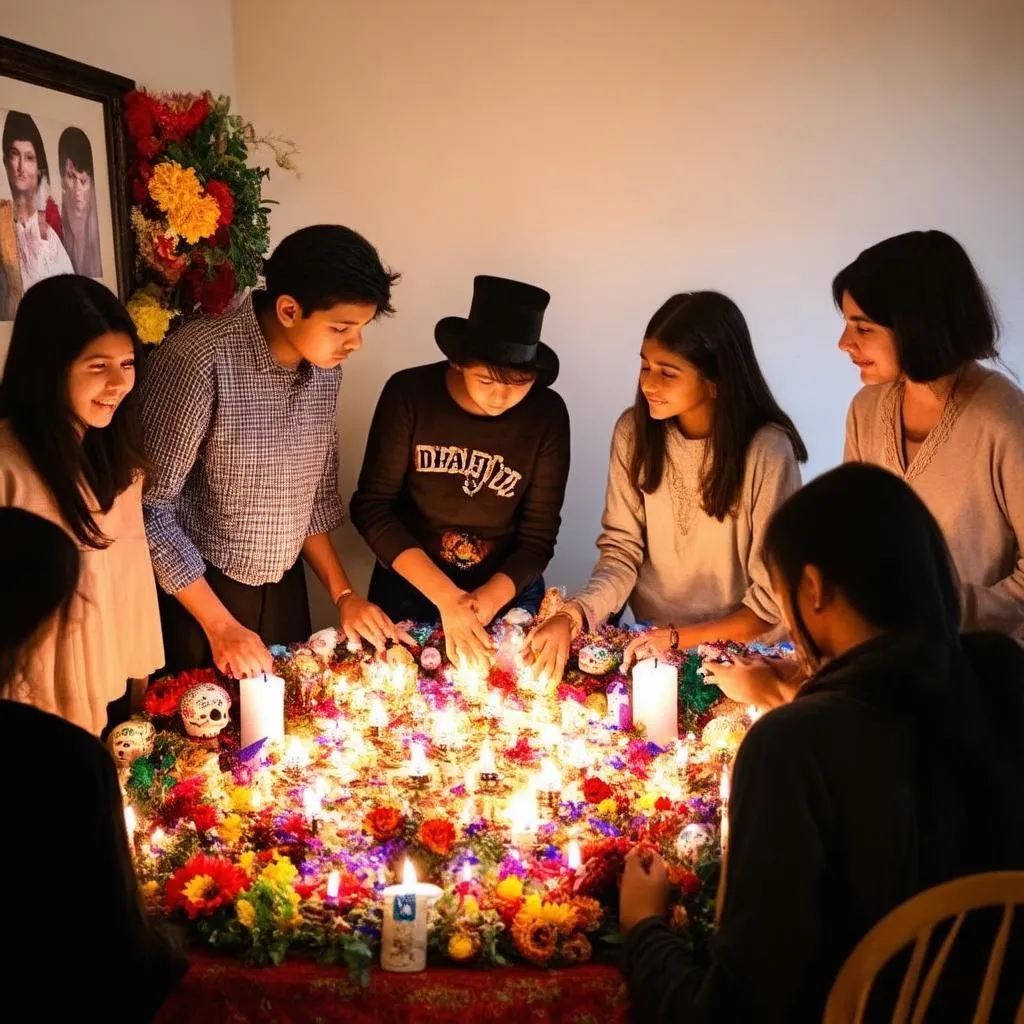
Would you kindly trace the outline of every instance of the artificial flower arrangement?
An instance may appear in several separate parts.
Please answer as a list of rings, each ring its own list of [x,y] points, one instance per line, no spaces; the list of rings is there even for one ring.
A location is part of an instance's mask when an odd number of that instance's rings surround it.
[[[258,136],[252,126],[230,112],[230,99],[206,93],[156,95],[135,89],[124,100],[129,142],[129,182],[133,205],[130,216],[136,247],[136,269],[139,285],[127,304],[143,343],[156,344],[164,338],[174,319],[197,311],[216,316],[224,311],[237,293],[256,284],[269,246],[268,205],[262,194],[262,182],[271,173],[266,168],[248,166],[249,147],[257,143],[271,147],[278,167],[293,171],[294,146],[285,140]]]
[[[193,940],[257,963],[279,963],[291,952],[306,952],[327,963],[343,962],[362,974],[381,944],[382,888],[396,877],[404,860],[444,891],[430,913],[429,949],[432,962],[499,966],[518,960],[541,966],[573,965],[613,951],[618,938],[617,899],[625,855],[636,842],[655,848],[669,863],[674,924],[699,947],[710,938],[721,845],[722,777],[748,723],[744,712],[701,681],[696,656],[680,658],[680,713],[690,736],[660,748],[621,720],[610,721],[604,694],[617,687],[623,646],[634,634],[609,628],[577,640],[563,684],[555,691],[535,681],[519,655],[528,624],[500,621],[492,630],[497,657],[486,679],[457,671],[445,657],[443,635],[435,627],[411,627],[414,647],[393,646],[384,656],[349,650],[332,629],[290,649],[274,648],[276,671],[285,681],[287,734],[282,741],[241,749],[234,726],[197,741],[182,734],[180,717],[193,695],[213,683],[224,688],[221,707],[238,709],[239,684],[205,670],[151,684],[143,705],[157,732],[121,762],[126,805],[131,807],[136,865],[149,907],[185,926]],[[526,820],[515,820],[525,794],[530,794]],[[579,668],[582,659],[598,676]]]

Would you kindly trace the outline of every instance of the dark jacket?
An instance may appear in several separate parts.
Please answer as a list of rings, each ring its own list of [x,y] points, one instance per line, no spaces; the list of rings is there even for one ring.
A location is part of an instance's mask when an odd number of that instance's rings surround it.
[[[946,880],[981,871],[1024,867],[1024,651],[1003,636],[979,634],[962,638],[962,646],[945,651],[885,638],[865,644],[825,667],[790,704],[761,717],[742,744],[734,768],[725,898],[710,964],[697,964],[661,918],[640,922],[627,938],[625,968],[637,1020],[650,1024],[662,1021],[819,1021],[834,978],[850,952],[872,926],[909,897]],[[953,987],[935,999],[937,1013],[953,1012]],[[1024,980],[1011,967],[1005,975],[1019,1000]],[[876,995],[881,1006],[889,994],[884,983]],[[992,943],[990,927],[977,940]]]

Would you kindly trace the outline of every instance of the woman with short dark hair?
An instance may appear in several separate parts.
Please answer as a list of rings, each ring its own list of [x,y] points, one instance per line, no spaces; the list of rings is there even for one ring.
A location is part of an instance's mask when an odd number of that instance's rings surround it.
[[[833,298],[847,321],[839,345],[859,369],[864,387],[852,402],[847,418],[845,460],[875,463],[901,476],[918,493],[942,527],[964,590],[965,622],[969,627],[995,629],[1024,640],[1024,392],[1007,376],[980,363],[997,358],[998,325],[989,296],[964,248],[942,231],[915,231],[889,238],[862,252],[833,282]]]

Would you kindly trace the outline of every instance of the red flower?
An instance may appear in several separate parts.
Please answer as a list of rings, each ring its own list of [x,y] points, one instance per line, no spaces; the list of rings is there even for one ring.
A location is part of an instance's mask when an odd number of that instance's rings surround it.
[[[391,806],[383,806],[372,809],[366,816],[364,820],[364,829],[378,842],[384,842],[393,838],[399,833],[404,824],[404,819],[399,809]]]
[[[249,885],[249,880],[244,871],[229,861],[200,854],[193,857],[169,879],[166,889],[165,904],[168,913],[180,908],[193,920],[200,916],[208,916],[221,906],[232,903],[237,894]]]
[[[55,232],[62,242],[64,239],[63,226],[59,209],[55,201],[52,197],[47,197],[45,211],[45,219],[48,226]]]
[[[211,179],[206,184],[205,191],[216,200],[220,209],[220,218],[218,223],[220,227],[225,227],[231,224],[233,219],[235,202],[231,190],[225,183],[215,179]]]
[[[669,865],[667,873],[670,883],[678,886],[684,897],[691,898],[697,895],[701,888],[701,882],[695,873],[688,869]]]
[[[583,783],[583,794],[587,803],[597,804],[608,798],[612,797],[614,791],[611,786],[596,776],[586,777]]]
[[[515,675],[507,670],[499,667],[495,664],[491,669],[489,673],[488,680],[489,687],[507,694],[514,694],[517,690],[517,681]]]
[[[218,264],[211,279],[208,274],[206,258],[198,253],[193,260],[192,267],[183,278],[183,284],[194,305],[199,305],[205,313],[216,317],[227,308],[237,289],[236,279],[231,263],[226,260]]]
[[[455,842],[456,832],[450,821],[443,819],[429,819],[422,822],[419,831],[418,837],[423,846],[435,854],[445,856],[449,854]]]
[[[216,808],[208,804],[199,804],[191,811],[191,819],[198,831],[203,832],[215,826],[218,821],[218,816]]]
[[[156,121],[150,97],[139,90],[129,92],[125,98],[125,118],[129,136],[136,151],[141,157],[151,159],[159,153],[163,147],[156,137]]]
[[[673,805],[671,800],[666,797],[659,797],[655,802],[654,809],[661,812],[671,810]]]

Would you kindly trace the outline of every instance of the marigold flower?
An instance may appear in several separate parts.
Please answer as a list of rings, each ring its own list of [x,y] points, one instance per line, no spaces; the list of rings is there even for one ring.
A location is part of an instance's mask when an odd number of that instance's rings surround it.
[[[157,344],[164,339],[174,315],[172,311],[163,304],[162,293],[157,285],[150,285],[136,291],[127,302],[127,309],[132,318],[141,341],[148,344]]]
[[[447,951],[450,958],[456,961],[465,961],[475,956],[479,949],[479,942],[473,937],[463,932],[456,932],[449,940]]]
[[[501,880],[495,888],[495,894],[499,899],[507,901],[513,901],[522,897],[523,891],[523,884],[521,879],[515,875],[509,875]]]
[[[554,955],[557,943],[557,929],[550,923],[520,913],[514,920],[511,931],[513,940],[520,954],[526,959],[539,966],[545,966]]]
[[[252,929],[256,922],[256,910],[248,900],[240,899],[235,903],[236,914],[239,921],[245,928]]]
[[[392,806],[383,806],[372,809],[366,816],[364,820],[364,829],[378,842],[384,842],[394,837],[400,831],[404,824],[404,819],[399,809]]]
[[[454,844],[456,837],[455,827],[448,821],[444,819],[428,819],[421,823],[418,835],[419,841],[430,851],[441,856],[445,856],[449,854]]]
[[[570,964],[580,964],[589,961],[592,955],[592,945],[582,932],[575,932],[562,943],[560,952],[563,959]]]

